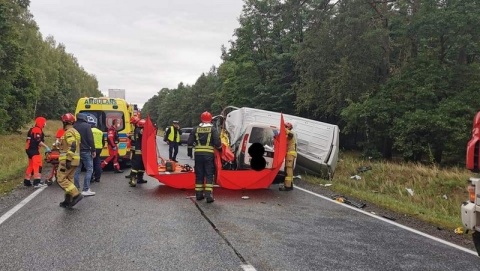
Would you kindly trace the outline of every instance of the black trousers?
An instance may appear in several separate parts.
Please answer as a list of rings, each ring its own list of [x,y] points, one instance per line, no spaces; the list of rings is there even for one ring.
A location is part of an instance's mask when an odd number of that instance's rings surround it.
[[[207,197],[213,190],[214,165],[214,154],[195,154],[195,172],[196,178],[195,182],[196,184],[195,188],[196,192],[200,192],[205,191]]]
[[[172,160],[176,160],[176,159],[178,152],[178,146],[179,146],[178,142],[174,142],[170,141],[169,144],[169,159]]]

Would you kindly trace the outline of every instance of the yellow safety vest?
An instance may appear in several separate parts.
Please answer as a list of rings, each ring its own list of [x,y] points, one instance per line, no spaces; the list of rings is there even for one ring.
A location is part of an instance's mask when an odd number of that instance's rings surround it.
[[[173,142],[174,140],[175,133],[174,126],[170,126],[168,140]],[[179,142],[180,142],[180,135],[178,131],[178,129],[176,135],[176,140],[174,141]]]
[[[195,153],[200,152],[214,153],[214,147],[211,145],[210,144],[212,132],[211,126],[209,127],[198,127],[196,130],[195,137],[196,135],[196,141],[197,145],[195,145]],[[203,134],[208,133],[207,139],[205,144],[203,146],[200,142],[199,137],[199,133]]]
[[[95,127],[92,128],[92,130],[94,141],[95,149],[103,149],[103,132],[97,128]]]

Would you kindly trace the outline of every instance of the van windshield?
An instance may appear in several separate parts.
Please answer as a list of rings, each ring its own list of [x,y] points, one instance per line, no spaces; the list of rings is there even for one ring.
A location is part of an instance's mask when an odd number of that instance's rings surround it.
[[[268,127],[252,127],[251,133],[249,139],[249,143],[260,143],[264,146],[267,145],[271,147],[273,147],[274,143],[273,133],[272,128]]]
[[[97,110],[83,110],[79,112],[88,113],[89,113],[93,115],[97,118],[98,123],[97,124],[97,128],[104,132],[107,132],[108,128],[112,125],[114,119],[118,119],[120,124],[120,126],[117,131],[119,131],[123,130],[125,126],[125,120],[123,112],[119,111]]]

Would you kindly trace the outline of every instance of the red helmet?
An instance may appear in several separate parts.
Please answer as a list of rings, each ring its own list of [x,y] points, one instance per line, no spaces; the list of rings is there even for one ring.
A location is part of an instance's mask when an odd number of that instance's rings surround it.
[[[202,113],[201,116],[201,121],[204,123],[210,123],[212,121],[212,117],[211,113],[210,113],[207,111],[206,111]]]
[[[137,127],[143,128],[146,122],[146,120],[144,119],[140,119],[137,123]]]
[[[293,127],[292,123],[288,122],[285,122],[285,127],[290,130],[294,128]]]
[[[75,118],[73,114],[69,113],[65,113],[67,114],[62,115],[61,119],[63,123],[69,123],[73,124],[75,122]]]
[[[46,123],[46,119],[43,117],[37,117],[35,120],[35,126],[39,127],[40,128],[44,128]]]
[[[130,120],[130,123],[135,125],[140,119],[136,116],[132,116]]]

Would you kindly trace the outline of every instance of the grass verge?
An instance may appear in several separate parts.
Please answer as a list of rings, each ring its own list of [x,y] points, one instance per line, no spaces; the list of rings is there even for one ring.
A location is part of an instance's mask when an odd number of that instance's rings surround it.
[[[461,226],[460,207],[461,203],[467,199],[468,195],[466,188],[468,179],[472,174],[466,169],[455,168],[443,169],[433,166],[428,166],[410,163],[397,163],[382,161],[370,161],[361,159],[358,155],[351,153],[342,153],[332,184],[329,188],[336,193],[356,198],[402,214],[412,216],[437,226],[450,229]],[[311,183],[326,184],[327,181],[309,176],[305,179]],[[370,167],[371,169],[361,173],[357,170],[363,167]],[[413,196],[408,192],[407,188],[413,189]],[[356,175],[362,179],[351,178]]]

